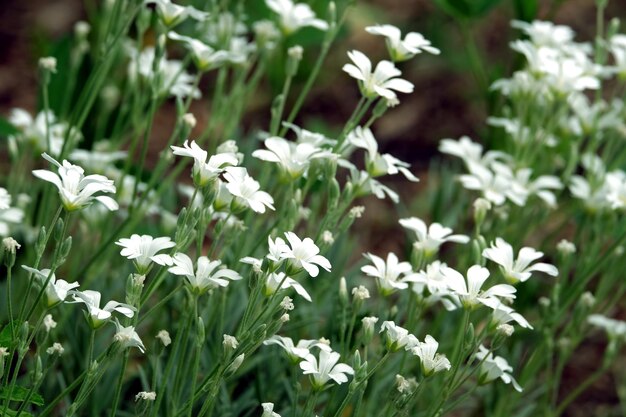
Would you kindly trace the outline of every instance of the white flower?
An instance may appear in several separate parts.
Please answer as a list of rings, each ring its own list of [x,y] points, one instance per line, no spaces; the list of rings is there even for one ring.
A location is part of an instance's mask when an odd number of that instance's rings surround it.
[[[570,255],[576,253],[577,249],[575,244],[565,239],[561,239],[556,246],[557,251],[558,251],[563,255]]]
[[[429,226],[426,226],[425,222],[416,217],[411,217],[398,220],[400,225],[405,228],[415,232],[417,239],[414,245],[417,249],[425,252],[429,256],[435,254],[443,243],[448,242],[452,242],[465,244],[469,242],[469,237],[464,235],[457,234],[453,235],[451,233],[453,232],[451,228],[445,227],[438,223],[433,223]]]
[[[345,363],[337,363],[341,357],[339,353],[326,350],[319,350],[319,361],[313,354],[308,354],[300,364],[300,367],[305,375],[311,375],[311,382],[315,389],[322,389],[327,383],[331,379],[339,385],[348,381],[347,375],[354,375],[354,369]]]
[[[7,237],[2,239],[2,244],[1,246],[3,251],[5,251],[11,254],[16,254],[16,251],[21,248],[21,246],[16,240],[11,237]]]
[[[375,255],[368,253],[363,255],[373,263],[373,265],[366,265],[361,268],[361,271],[369,276],[377,278],[377,283],[383,295],[388,295],[397,290],[402,290],[408,288],[411,279],[407,279],[407,274],[410,273],[412,268],[410,262],[398,262],[398,258],[394,253],[390,252],[387,257],[386,261]]]
[[[238,347],[239,343],[235,337],[231,335],[224,334],[223,337],[223,341],[222,343],[225,349],[230,350],[234,350]]]
[[[330,352],[331,348],[327,344],[323,343],[318,340],[311,340],[301,339],[295,346],[292,339],[288,337],[284,337],[277,335],[275,335],[263,342],[264,345],[270,345],[274,344],[278,345],[285,350],[289,358],[293,362],[297,362],[306,357],[310,352],[310,348],[317,347],[322,350],[326,350]]]
[[[286,232],[285,235],[289,244],[288,248],[283,247],[284,251],[281,255],[281,259],[289,259],[292,266],[297,269],[304,268],[311,277],[316,277],[319,273],[318,265],[330,273],[332,267],[329,260],[319,254],[319,249],[311,238],[304,238],[302,241],[294,232]]]
[[[516,391],[522,392],[522,389],[517,382],[509,372],[513,371],[513,369],[504,358],[497,356],[494,357],[492,353],[482,345],[480,346],[475,356],[477,360],[482,362],[480,366],[479,381],[480,384],[486,384],[498,378],[507,384],[512,384]]]
[[[264,291],[265,289],[265,294],[269,296],[277,291],[280,284],[280,289],[284,289],[293,288],[295,292],[306,300],[310,302],[312,301],[310,294],[306,290],[301,284],[292,278],[286,277],[284,272],[280,272],[278,273],[272,273],[268,274],[265,284]]]
[[[0,210],[5,210],[9,208],[11,203],[11,196],[5,188],[1,187],[0,188]]]
[[[608,202],[613,210],[618,209],[626,209],[626,173],[618,170],[607,173],[605,178],[605,182],[608,192],[606,197]]]
[[[48,307],[52,307],[65,301],[71,289],[79,287],[79,282],[68,283],[67,281],[61,279],[57,279],[54,273],[49,269],[38,270],[24,265],[21,266],[23,268],[36,276],[40,287],[44,285],[50,275],[50,278],[46,287],[45,292]]]
[[[423,286],[425,285],[431,294],[448,294],[448,283],[442,271],[448,266],[437,259],[431,263],[427,265],[425,270],[422,270],[412,274],[411,279],[414,283],[414,287],[419,284]]]
[[[473,163],[485,166],[489,165],[491,162],[510,159],[510,156],[503,152],[497,151],[488,151],[483,155],[483,146],[473,141],[467,136],[463,136],[457,140],[451,139],[441,139],[439,147],[439,151],[462,159],[466,165]]]
[[[0,346],[0,358],[2,358],[6,357],[10,355],[9,350],[7,347],[4,347]]]
[[[198,10],[191,6],[181,6],[173,3],[169,0],[146,0],[145,4],[156,4],[157,11],[164,24],[170,28],[180,23],[189,17],[198,21],[204,21],[209,17],[209,13]]]
[[[570,27],[562,25],[556,25],[552,22],[535,20],[530,23],[518,20],[514,20],[510,23],[512,27],[520,29],[528,35],[533,44],[540,46],[550,46],[559,47],[573,41],[575,33]]]
[[[440,371],[449,370],[451,366],[450,362],[445,355],[437,353],[437,351],[439,344],[432,336],[428,335],[425,338],[424,342],[418,342],[415,346],[411,348],[411,352],[421,359],[421,368],[424,375],[429,376]]]
[[[183,147],[171,146],[174,155],[190,157],[194,159],[193,173],[192,176],[196,185],[202,187],[217,179],[227,166],[235,166],[239,163],[235,153],[221,153],[212,156],[207,160],[208,152],[202,149],[193,140],[189,145],[187,140],[183,143]]]
[[[263,149],[255,150],[252,154],[252,156],[265,161],[278,163],[283,171],[292,179],[296,179],[306,173],[310,164],[312,159],[329,157],[333,155],[331,152],[325,151],[310,143],[294,143],[280,137],[268,137],[264,142],[267,150]]]
[[[205,256],[199,257],[197,261],[197,267],[194,273],[193,262],[185,253],[176,253],[172,258],[173,266],[168,269],[170,273],[185,277],[193,290],[200,294],[212,289],[220,287],[227,287],[230,281],[228,280],[240,280],[243,278],[236,272],[226,268],[218,268],[221,264],[220,260],[211,261]]]
[[[118,209],[118,204],[111,197],[105,196],[93,196],[97,192],[110,193],[115,193],[116,189],[112,181],[101,175],[96,174],[84,176],[84,170],[80,167],[64,160],[62,165],[47,154],[43,152],[42,157],[58,167],[58,175],[48,170],[36,170],[32,171],[35,176],[46,181],[50,182],[56,186],[58,190],[63,204],[66,210],[71,211],[80,209],[92,203],[92,200],[96,200],[105,206],[109,210],[113,211]]]
[[[228,52],[221,50],[217,51],[197,39],[186,36],[184,36],[172,31],[167,34],[170,39],[184,42],[190,50],[194,61],[198,69],[203,72],[216,68],[228,60],[229,56]]]
[[[524,247],[519,250],[517,259],[514,259],[513,247],[501,238],[496,238],[495,244],[492,242],[491,247],[483,249],[482,256],[500,265],[503,274],[510,283],[524,282],[530,278],[533,271],[540,271],[552,276],[558,275],[558,269],[551,264],[543,263],[530,264],[541,257],[545,254],[529,247]]]
[[[459,178],[463,186],[467,189],[481,191],[484,198],[498,206],[502,205],[508,199],[518,206],[524,206],[528,195],[528,191],[516,184],[513,171],[506,165],[495,161],[491,163],[489,168],[478,163],[474,163],[466,161],[470,173],[462,175]]]
[[[378,144],[370,128],[358,126],[347,135],[347,142],[358,148],[365,149],[367,152],[366,165],[368,173],[373,177],[377,177],[383,175],[394,175],[400,172],[410,181],[415,182],[420,181],[407,169],[411,165],[402,161],[389,154],[382,154],[378,153]]]
[[[268,209],[275,210],[273,205],[274,201],[272,197],[266,192],[260,190],[260,184],[247,174],[247,170],[242,167],[225,167],[224,177],[226,181],[225,185],[227,189],[235,198],[234,202],[249,206],[254,212],[263,213]]]
[[[322,134],[310,131],[299,127],[291,123],[283,122],[282,125],[290,129],[296,134],[298,143],[307,143],[312,145],[316,147],[329,146],[334,146],[338,141],[331,139],[327,137]]]
[[[385,60],[379,62],[373,72],[370,60],[361,52],[355,50],[347,53],[354,64],[347,64],[343,66],[343,71],[347,72],[349,75],[358,80],[363,95],[368,98],[384,97],[385,99],[392,100],[397,98],[396,94],[391,90],[407,93],[411,93],[414,87],[412,83],[400,78],[395,78],[401,75],[401,71],[396,68],[392,62]]]
[[[145,347],[139,336],[135,331],[135,327],[131,326],[123,327],[116,319],[115,323],[117,331],[114,335],[114,340],[121,345],[122,349],[126,349],[132,347],[136,347],[143,353],[145,353]]]
[[[114,244],[123,247],[120,254],[128,259],[133,260],[139,272],[145,272],[152,262],[162,265],[171,265],[171,256],[164,254],[156,254],[161,251],[176,246],[176,243],[172,241],[169,237],[162,237],[154,238],[149,235],[142,235],[134,234],[129,238],[122,238]]]
[[[385,37],[387,47],[393,61],[402,61],[407,60],[424,51],[437,55],[441,50],[431,46],[431,42],[424,38],[422,34],[415,32],[407,33],[403,41],[401,37],[401,31],[396,27],[388,24],[382,25],[371,26],[364,28],[368,33]]]
[[[395,351],[403,348],[409,350],[418,344],[418,339],[413,335],[409,333],[407,329],[397,325],[392,321],[386,321],[382,323],[379,333],[386,332],[386,345],[388,350]]]
[[[261,417],[282,417],[277,413],[273,411],[274,407],[274,404],[270,402],[265,402],[267,403],[262,403],[261,405],[263,409],[263,413]]]
[[[117,312],[127,317],[132,318],[134,315],[135,309],[130,305],[114,301],[107,302],[103,308],[100,308],[101,294],[100,292],[91,290],[87,290],[83,291],[72,291],[74,302],[79,303],[84,303],[87,309],[88,315],[88,320],[92,328],[96,329],[100,327],[108,321],[112,316],[112,312]]]
[[[492,318],[493,324],[494,322],[496,326],[509,323],[514,321],[522,327],[529,329],[533,329],[532,325],[520,314],[516,312],[510,307],[503,304],[499,304],[494,308]]]
[[[95,172],[104,173],[114,162],[125,159],[127,156],[127,151],[116,151],[112,152],[94,149],[93,150],[75,149],[70,154],[70,159],[71,159],[80,163],[84,166]]]
[[[167,60],[164,55],[156,65],[156,72],[154,69],[155,51],[153,47],[147,47],[140,52],[133,48],[129,47],[130,62],[128,68],[129,77],[131,81],[135,81],[138,74],[150,83],[154,83],[154,78],[158,75],[157,81],[159,81],[158,90],[159,94],[167,93],[173,96],[181,98],[187,97],[200,98],[201,94],[200,90],[193,85],[195,77],[184,70],[183,63],[177,60]]]
[[[43,323],[43,325],[47,333],[48,333],[57,326],[57,322],[55,321],[54,320],[51,314],[47,314],[44,318]]]
[[[160,340],[164,347],[166,347],[171,344],[172,341],[169,332],[166,330],[161,330],[157,333],[156,338]]]
[[[41,57],[39,60],[39,67],[43,69],[52,73],[56,73],[57,67],[57,60],[55,57],[49,56],[47,57]]]
[[[515,295],[516,289],[510,285],[506,284],[497,284],[486,290],[480,290],[486,280],[490,275],[488,269],[475,265],[468,269],[466,278],[454,269],[447,267],[443,269],[443,273],[447,280],[449,288],[458,296],[463,307],[471,309],[481,303],[493,309],[502,303],[502,298],[507,299],[514,299]]]
[[[604,329],[611,338],[620,338],[626,342],[626,322],[606,317],[606,316],[598,314],[591,314],[587,319],[588,323],[601,328]]]
[[[138,393],[135,397],[135,401],[143,400],[144,401],[155,401],[156,399],[156,393],[154,392],[147,392],[143,391]]]
[[[615,34],[610,38],[609,43],[610,50],[615,62],[614,71],[621,75],[626,74],[626,35],[622,34]]]
[[[286,34],[290,34],[303,27],[310,26],[322,30],[328,30],[328,23],[315,17],[315,14],[310,7],[310,6],[304,3],[300,3],[294,4],[292,0],[265,0],[267,6],[273,11],[279,15],[280,19],[280,26]]]
[[[55,355],[60,356],[64,353],[65,349],[64,348],[60,343],[56,342],[52,344],[52,346],[46,349],[46,353],[50,355]]]

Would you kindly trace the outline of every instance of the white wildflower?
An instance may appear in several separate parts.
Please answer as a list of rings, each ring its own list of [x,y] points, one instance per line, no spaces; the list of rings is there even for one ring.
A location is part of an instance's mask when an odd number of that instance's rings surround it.
[[[193,291],[199,294],[204,294],[206,291],[220,287],[227,287],[231,281],[241,280],[242,278],[237,272],[226,268],[220,268],[221,264],[220,260],[210,261],[207,256],[202,256],[197,259],[197,264],[195,272],[191,258],[183,253],[177,253],[171,257],[173,265],[167,270],[174,275],[184,276]]]
[[[444,354],[437,353],[437,351],[439,344],[432,336],[428,335],[425,338],[424,342],[418,342],[415,346],[411,348],[411,352],[421,359],[421,368],[424,376],[429,376],[438,372],[450,370],[451,364]]]
[[[122,248],[120,255],[132,260],[140,273],[147,271],[152,262],[156,263],[161,266],[166,265],[171,265],[172,261],[170,256],[165,254],[159,254],[157,253],[173,247],[177,245],[168,237],[160,237],[154,238],[149,235],[142,235],[134,234],[129,238],[123,238],[114,243]]]
[[[440,53],[440,50],[432,46],[430,41],[424,38],[422,34],[415,32],[407,33],[403,41],[401,35],[401,31],[396,27],[388,24],[382,25],[371,26],[364,28],[368,33],[385,37],[387,48],[392,59],[395,62],[407,60],[424,51],[436,55]]]
[[[268,208],[275,211],[273,198],[266,192],[260,190],[260,184],[247,174],[247,170],[242,167],[225,167],[224,177],[226,181],[225,185],[227,189],[235,198],[233,202],[245,207],[249,207],[254,211],[260,213],[265,213],[267,207]]]
[[[359,81],[359,85],[363,96],[373,99],[380,96],[386,99],[396,99],[397,97],[393,90],[405,93],[409,93],[413,92],[413,84],[403,79],[397,77],[401,75],[401,71],[396,68],[392,62],[385,60],[379,62],[373,72],[371,61],[361,52],[355,50],[347,53],[354,64],[348,64],[344,65],[343,70],[351,76]]]
[[[481,362],[479,374],[479,384],[486,384],[498,378],[507,384],[512,384],[515,390],[522,393],[522,389],[510,373],[513,369],[503,357],[495,356],[487,349],[482,344],[475,356],[476,360]]]
[[[101,296],[100,292],[92,290],[87,290],[83,291],[73,291],[72,294],[74,301],[72,302],[80,303],[84,303],[87,309],[88,314],[87,318],[90,325],[94,330],[100,327],[110,320],[113,312],[117,312],[129,318],[133,317],[135,313],[135,308],[129,305],[115,301],[108,301],[103,308],[100,308]]]
[[[94,197],[94,193],[115,193],[116,189],[112,181],[101,175],[95,174],[84,176],[84,171],[81,167],[72,164],[66,160],[61,164],[53,158],[47,154],[43,152],[42,157],[58,168],[58,174],[47,170],[34,170],[32,174],[39,178],[52,183],[57,187],[60,196],[65,209],[69,211],[78,210],[90,204],[95,200],[101,203],[108,209],[112,211],[117,210],[119,206],[115,200],[107,196],[98,196]]]
[[[300,367],[305,375],[310,375],[312,384],[315,389],[320,390],[332,379],[335,383],[340,384],[344,383],[348,381],[347,375],[354,375],[354,369],[345,363],[338,363],[340,357],[339,353],[326,350],[319,350],[319,361],[313,354],[307,354],[302,362],[300,362]]]
[[[483,250],[482,256],[500,265],[501,270],[507,281],[511,283],[524,282],[529,279],[534,271],[540,271],[552,276],[557,276],[558,272],[557,268],[551,264],[541,263],[530,264],[544,255],[543,253],[529,247],[524,247],[520,249],[516,260],[515,260],[512,246],[501,238],[496,238],[495,243],[493,241],[490,247]]]
[[[52,307],[65,301],[71,290],[80,286],[78,282],[69,283],[62,279],[57,279],[54,273],[49,269],[38,270],[24,265],[21,266],[35,276],[39,285],[42,286],[48,281],[45,292],[47,307]]]
[[[398,220],[400,225],[405,228],[415,232],[417,240],[414,244],[415,248],[424,252],[428,256],[434,255],[442,244],[446,242],[452,242],[464,244],[469,242],[469,237],[464,235],[454,234],[451,228],[445,227],[438,223],[433,223],[429,226],[422,220],[416,217],[411,217]]]
[[[328,30],[328,23],[320,19],[316,18],[315,14],[308,4],[302,3],[298,3],[294,4],[292,0],[265,0],[266,5],[273,11],[279,15],[280,19],[280,25],[285,34],[290,34],[300,29],[300,28],[310,26],[322,30]]]

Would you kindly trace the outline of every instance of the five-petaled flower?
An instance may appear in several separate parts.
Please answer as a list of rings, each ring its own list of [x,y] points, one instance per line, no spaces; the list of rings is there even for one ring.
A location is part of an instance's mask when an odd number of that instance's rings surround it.
[[[186,278],[192,290],[200,294],[202,294],[209,290],[219,287],[225,287],[229,285],[230,280],[241,280],[242,278],[237,272],[226,268],[219,268],[222,262],[218,260],[211,261],[205,256],[198,257],[195,273],[192,260],[185,253],[176,253],[172,258],[173,266],[168,269],[170,273],[181,276]]]
[[[403,41],[401,36],[401,32],[397,27],[387,24],[382,25],[371,26],[364,28],[368,33],[376,35],[384,36],[386,39],[387,48],[393,61],[405,61],[424,51],[437,55],[441,51],[431,45],[431,42],[424,38],[422,34],[415,32],[407,33]]]
[[[536,263],[531,265],[532,262],[542,257],[543,253],[532,248],[528,247],[524,247],[519,250],[517,259],[514,259],[513,247],[501,238],[496,238],[495,243],[492,243],[490,248],[483,249],[482,256],[500,265],[503,274],[509,283],[514,283],[527,281],[531,276],[533,271],[540,271],[552,276],[558,275],[558,271],[556,267],[550,264],[544,263]]]
[[[322,30],[328,30],[328,23],[323,20],[316,18],[315,14],[308,4],[302,3],[294,4],[292,0],[266,0],[267,6],[273,11],[279,15],[280,19],[280,25],[284,33],[288,35],[303,27],[310,26]]]
[[[265,213],[267,207],[268,208],[275,211],[273,198],[266,192],[260,190],[260,184],[249,175],[245,167],[226,167],[224,174],[224,178],[226,181],[225,188],[234,196],[233,203],[237,209],[237,206],[249,207],[254,211],[260,213]]]
[[[397,256],[391,251],[387,257],[386,261],[375,255],[368,253],[363,256],[371,261],[373,265],[365,265],[360,270],[367,275],[377,278],[377,285],[383,295],[388,295],[392,293],[396,290],[400,290],[407,289],[412,279],[407,279],[412,269],[410,262],[399,262]]]
[[[48,308],[52,307],[65,301],[70,291],[80,286],[78,282],[69,283],[62,279],[57,279],[54,273],[49,269],[38,270],[24,265],[21,266],[23,268],[36,276],[39,283],[42,287],[47,281],[48,283],[45,289],[46,303]]]
[[[66,160],[61,164],[53,158],[47,154],[43,153],[43,158],[58,167],[58,174],[48,170],[41,169],[32,171],[35,176],[39,178],[52,183],[57,187],[64,207],[68,211],[78,210],[92,203],[92,200],[96,200],[105,206],[109,210],[114,211],[118,209],[118,203],[110,197],[106,196],[94,196],[94,194],[99,192],[108,193],[115,193],[116,191],[113,181],[102,175],[94,174],[85,176],[84,171],[80,166],[74,165]]]
[[[87,309],[87,318],[89,323],[92,328],[96,329],[100,327],[110,320],[114,311],[124,315],[125,316],[131,318],[134,316],[135,310],[132,306],[112,300],[106,303],[104,307],[100,309],[101,296],[100,292],[92,290],[87,290],[83,291],[73,291],[72,293],[74,300],[73,302],[80,303],[84,303]]]
[[[480,351],[476,353],[475,358],[480,362],[479,381],[480,384],[486,384],[498,378],[507,384],[512,384],[515,390],[519,392],[523,392],[521,387],[509,372],[513,371],[513,369],[504,358],[497,356],[494,357],[493,353],[482,345],[478,347]]]
[[[165,249],[172,248],[177,244],[168,237],[162,237],[154,238],[149,235],[142,235],[134,234],[129,238],[123,238],[114,243],[124,248],[119,252],[123,256],[134,261],[136,267],[139,273],[146,273],[152,262],[162,265],[171,265],[172,261],[170,256],[165,254],[156,254]]]
[[[458,234],[452,235],[452,229],[444,226],[438,223],[433,223],[429,226],[426,226],[425,222],[420,219],[415,217],[399,219],[400,226],[415,232],[417,240],[414,244],[416,249],[424,252],[427,257],[434,255],[442,244],[446,242],[453,242],[465,244],[469,242],[468,236]]]
[[[467,272],[467,280],[460,272],[448,267],[444,268],[442,272],[446,278],[449,288],[459,299],[463,307],[470,309],[477,307],[479,303],[494,309],[502,303],[502,299],[514,299],[515,295],[516,289],[510,285],[506,284],[498,284],[493,286],[486,290],[481,289],[484,283],[490,275],[489,270],[478,265],[472,265]]]
[[[290,265],[296,270],[292,272],[297,272],[303,267],[311,277],[315,277],[319,274],[319,270],[318,266],[330,272],[332,267],[329,260],[319,254],[319,249],[312,239],[307,237],[301,240],[294,232],[286,232],[285,235],[290,246],[282,246],[284,250],[280,255],[282,259],[289,259]]]
[[[190,157],[194,159],[194,164],[192,172],[192,176],[195,184],[199,187],[205,186],[217,179],[227,166],[236,166],[238,162],[237,156],[233,153],[220,153],[212,156],[207,160],[208,152],[202,149],[193,141],[189,144],[187,140],[183,143],[183,147],[171,146],[174,155]]]
[[[123,350],[132,347],[137,347],[143,354],[145,351],[145,347],[142,341],[136,331],[134,326],[127,326],[125,327],[120,324],[119,321],[115,320],[117,331],[114,336],[114,340],[119,343]]]
[[[314,355],[310,354],[306,355],[304,359],[299,365],[305,375],[311,375],[311,382],[315,390],[321,390],[331,379],[339,385],[348,381],[347,375],[354,375],[354,369],[350,366],[344,363],[337,363],[341,357],[339,353],[326,350],[319,350],[319,361]]]
[[[359,81],[362,94],[367,98],[373,99],[380,96],[388,100],[393,100],[398,98],[393,90],[405,93],[411,93],[414,87],[412,83],[397,77],[401,75],[401,71],[396,68],[392,62],[385,60],[379,62],[373,72],[371,61],[361,52],[355,50],[347,53],[354,64],[345,64],[342,69],[351,76]]]
[[[437,353],[437,351],[439,344],[432,336],[428,335],[425,338],[424,342],[418,342],[410,351],[421,359],[421,368],[424,375],[428,376],[441,371],[446,371],[451,368],[451,364],[444,354]]]

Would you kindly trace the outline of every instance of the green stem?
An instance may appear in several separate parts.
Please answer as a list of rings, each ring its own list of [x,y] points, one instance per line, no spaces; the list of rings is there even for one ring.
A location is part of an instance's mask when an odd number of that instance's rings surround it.
[[[110,417],[115,417],[120,398],[125,374],[128,361],[130,349],[126,349],[123,360],[117,384],[115,391],[115,394],[111,410]]]

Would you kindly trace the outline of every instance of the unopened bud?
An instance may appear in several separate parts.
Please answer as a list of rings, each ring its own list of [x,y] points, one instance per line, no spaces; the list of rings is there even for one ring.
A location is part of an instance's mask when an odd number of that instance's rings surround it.
[[[43,57],[39,59],[39,67],[43,70],[50,73],[56,73],[57,67],[57,59],[54,57],[48,56],[50,57]]]

